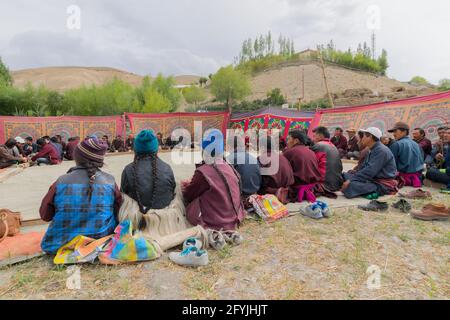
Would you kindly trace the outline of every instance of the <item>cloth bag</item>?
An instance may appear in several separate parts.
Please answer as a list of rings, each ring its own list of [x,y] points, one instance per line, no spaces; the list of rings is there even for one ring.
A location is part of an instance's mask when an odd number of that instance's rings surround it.
[[[255,211],[263,220],[268,222],[272,222],[285,217],[289,215],[288,209],[285,207],[275,195],[268,194],[266,195],[253,195],[249,197],[249,202],[252,204]]]
[[[103,248],[111,239],[114,235],[110,235],[97,240],[85,236],[79,235],[58,249],[57,253],[54,259],[54,264],[72,264],[92,262],[96,259]]]
[[[134,234],[131,220],[125,220],[118,225],[115,230],[115,233],[111,240],[105,247],[103,252],[99,254],[99,259],[102,264],[115,264],[139,262],[153,260],[159,258],[160,254],[152,242],[145,239],[139,231]]]
[[[0,209],[0,242],[1,242],[8,236],[13,236],[19,233],[22,220],[21,214],[17,212],[14,212],[8,209]]]

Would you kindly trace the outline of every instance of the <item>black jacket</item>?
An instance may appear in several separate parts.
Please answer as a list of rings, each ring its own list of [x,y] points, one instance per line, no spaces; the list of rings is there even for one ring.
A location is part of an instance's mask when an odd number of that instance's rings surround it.
[[[139,160],[136,166],[136,175],[139,188],[139,193],[143,206],[147,208],[150,207],[153,209],[161,209],[167,207],[175,197],[175,190],[176,184],[173,172],[170,166],[159,158],[156,159],[157,173],[156,192],[153,201],[153,205],[151,202],[153,192],[152,171],[152,162],[150,158],[144,158],[146,159]],[[134,174],[133,164],[129,164],[125,168],[122,174],[121,183],[121,191],[137,201],[136,186]]]

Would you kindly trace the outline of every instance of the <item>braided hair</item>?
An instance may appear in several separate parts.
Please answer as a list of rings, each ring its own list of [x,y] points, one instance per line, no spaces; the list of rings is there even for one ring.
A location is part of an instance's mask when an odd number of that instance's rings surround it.
[[[158,176],[157,165],[157,153],[150,153],[146,154],[135,154],[134,160],[132,166],[134,185],[136,192],[136,198],[140,210],[143,215],[147,214],[150,209],[152,208],[156,193]],[[152,180],[151,178],[152,186],[152,193],[150,201],[150,205],[148,207],[144,207],[139,190],[139,182],[137,172],[137,165],[139,161],[145,159],[150,159],[152,168]],[[145,219],[141,219],[139,226],[140,231],[141,230],[145,229],[146,225]]]
[[[103,167],[103,163],[91,161],[80,157],[77,157],[76,161],[77,165],[86,168],[89,179],[88,197],[89,203],[91,200],[93,191],[93,187],[97,175],[97,171],[99,171]]]

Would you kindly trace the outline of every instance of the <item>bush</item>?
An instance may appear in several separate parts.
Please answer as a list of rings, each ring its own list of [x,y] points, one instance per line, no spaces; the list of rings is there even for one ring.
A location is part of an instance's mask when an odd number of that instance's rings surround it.
[[[418,76],[416,76],[412,78],[409,83],[415,85],[429,85],[429,83],[424,77]]]
[[[450,79],[443,79],[439,81],[439,85],[438,90],[441,91],[446,91],[450,90]]]

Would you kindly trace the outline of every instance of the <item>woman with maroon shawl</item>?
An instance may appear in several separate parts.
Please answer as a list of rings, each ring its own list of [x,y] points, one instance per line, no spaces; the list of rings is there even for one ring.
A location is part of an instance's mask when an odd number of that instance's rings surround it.
[[[245,217],[245,211],[241,199],[241,178],[234,168],[223,159],[224,148],[223,143],[223,134],[218,130],[213,130],[202,143],[204,161],[198,165],[191,181],[183,184],[183,196],[186,203],[186,218],[193,226],[200,225],[206,229],[219,230],[235,230]]]

